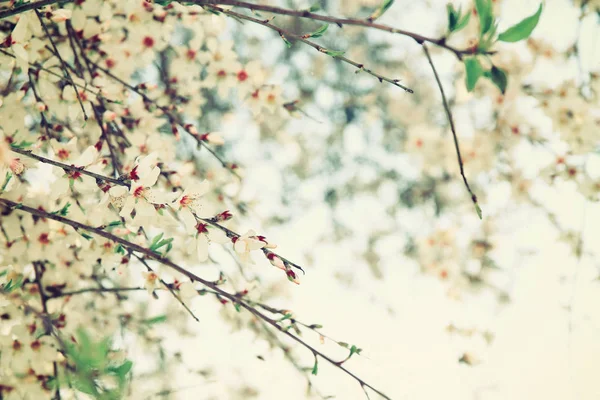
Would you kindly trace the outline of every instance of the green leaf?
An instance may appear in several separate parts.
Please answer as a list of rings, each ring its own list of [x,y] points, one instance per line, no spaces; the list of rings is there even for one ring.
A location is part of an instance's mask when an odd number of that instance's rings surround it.
[[[285,36],[281,34],[280,36],[288,48],[291,48],[292,44],[291,43]]]
[[[371,22],[380,17],[391,7],[395,0],[384,0],[383,4],[367,19]]]
[[[312,5],[311,6],[308,10],[310,12],[315,12],[320,10],[321,8],[320,4],[318,3],[316,3]]]
[[[314,32],[309,35],[309,37],[317,38],[323,36],[323,34],[327,31],[328,27],[328,24],[324,24],[318,29]]]
[[[160,234],[154,237],[150,245],[150,249],[151,248],[156,245],[159,241],[163,237],[164,233],[160,233]]]
[[[4,192],[5,189],[10,181],[12,177],[12,175],[11,173],[7,171],[5,176],[5,180],[1,188],[0,187],[0,192]]]
[[[324,51],[325,53],[326,54],[335,58],[335,57],[339,57],[346,53],[344,51],[340,51],[330,50],[325,49]]]
[[[470,20],[471,13],[467,11],[458,21],[453,31],[459,31],[466,27],[468,23]],[[460,8],[459,10],[459,16],[460,14]]]
[[[94,238],[90,235],[84,232],[80,232],[81,236],[83,236],[85,239],[90,240]]]
[[[286,314],[276,322],[281,322],[285,320],[290,319],[292,318],[292,314],[288,313]]]
[[[349,344],[345,342],[337,342],[340,346],[345,348],[349,348]]]
[[[478,215],[481,221],[482,217],[482,211],[480,207],[476,202],[475,204],[475,208]]]
[[[121,244],[118,244],[115,248],[115,253],[125,254],[126,252],[124,248]]]
[[[57,214],[62,216],[66,216],[71,205],[71,203],[67,202],[61,209],[61,210],[50,213],[54,215],[56,215]]]
[[[9,145],[13,148],[22,149],[24,149],[31,146],[33,144],[32,142],[28,142],[23,140],[23,141],[12,143]]]
[[[543,8],[543,4],[540,4],[538,9],[536,13],[524,19],[518,23],[511,27],[505,31],[499,34],[498,39],[499,41],[510,42],[516,42],[528,38],[537,25]]]
[[[128,360],[126,360],[123,364],[118,367],[117,366],[114,370],[119,376],[124,377],[131,369],[133,365],[132,361]]]
[[[483,69],[478,59],[474,57],[471,57],[464,60],[466,75],[466,87],[469,92],[473,91],[478,80],[483,74]]]
[[[457,24],[459,16],[459,14],[455,9],[452,3],[448,3],[447,5],[448,23],[448,27],[450,32],[454,31],[455,28]]]
[[[508,81],[508,78],[505,72],[501,69],[495,66],[492,66],[492,68],[490,72],[490,78],[493,83],[501,90],[502,94],[505,94],[506,89]]]
[[[155,317],[147,319],[143,321],[144,324],[151,325],[161,323],[166,321],[167,319],[167,315],[160,315]]]
[[[315,361],[311,372],[313,376],[318,374],[318,360],[316,356],[315,357]]]
[[[493,21],[492,6],[491,0],[475,0],[475,4],[477,13],[479,18],[480,26],[480,36],[482,36],[489,30],[492,25]]]
[[[357,347],[358,346],[352,345],[350,349],[350,353],[349,357],[350,357],[354,354],[356,354],[360,355],[362,349]]]

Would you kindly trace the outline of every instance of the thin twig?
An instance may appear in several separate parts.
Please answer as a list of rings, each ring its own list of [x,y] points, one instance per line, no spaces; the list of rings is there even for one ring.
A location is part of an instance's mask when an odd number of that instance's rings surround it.
[[[73,2],[76,0],[41,0],[43,1],[32,2],[25,4],[21,6],[6,10],[0,12],[0,20],[11,16],[20,14],[30,10],[32,10],[46,6],[55,4],[59,2],[64,4]]]
[[[210,7],[213,9],[223,13],[226,15],[245,20],[250,21],[269,28],[275,31],[283,38],[292,38],[312,47],[318,51],[355,67],[360,71],[363,71],[377,78],[381,82],[385,81],[404,90],[409,93],[414,93],[413,90],[399,83],[399,80],[386,77],[369,69],[365,68],[364,64],[359,63],[340,55],[333,53],[330,54],[330,50],[304,38],[303,35],[299,35],[278,27],[270,23],[269,20],[262,20],[234,12],[223,9],[219,7]]]
[[[65,79],[63,76],[53,71],[42,66],[38,63],[34,63],[28,62],[29,65],[34,68],[45,72],[61,79]],[[88,87],[74,82],[74,85],[84,91],[86,91],[98,97],[100,94],[99,92],[95,92]],[[14,55],[0,48],[0,53],[1,53],[12,58],[18,58]]]
[[[110,141],[105,127],[103,123],[103,119],[102,115],[95,105],[91,102],[90,102],[97,122],[101,130],[101,137],[108,147],[113,167],[113,174],[118,177],[122,175],[121,169],[117,154]]]
[[[89,63],[97,69],[101,71],[111,78],[130,90],[141,96],[144,101],[154,105],[164,113],[170,121],[175,123],[183,128],[185,132],[192,136],[199,146],[204,148],[216,159],[220,162],[223,167],[227,169],[233,174],[239,178],[241,178],[239,174],[236,171],[236,165],[232,163],[228,163],[194,133],[190,131],[188,124],[186,124],[176,115],[166,107],[158,104],[138,88],[128,83],[93,61],[89,59]]]
[[[125,182],[89,171],[83,168],[72,165],[65,164],[42,156],[37,155],[31,152],[31,150],[27,150],[11,147],[11,150],[16,153],[35,159],[43,163],[55,166],[67,171],[76,172],[95,178],[96,180],[109,182],[115,184],[115,185],[128,186]]]
[[[452,114],[440,79],[426,44],[422,42],[422,47],[431,67],[441,94],[443,104],[450,126],[453,137],[456,152],[461,175],[465,185],[477,210],[478,214],[481,219],[481,211],[477,202],[477,198],[470,187],[464,172],[464,168],[461,154],[458,139],[456,132]]]
[[[275,14],[291,16],[325,22],[330,24],[334,24],[340,27],[347,25],[359,26],[388,32],[405,36],[415,39],[418,43],[428,42],[452,52],[457,58],[461,59],[465,55],[471,55],[479,51],[475,48],[460,49],[447,45],[445,37],[437,39],[428,37],[412,32],[377,23],[370,22],[365,19],[360,19],[342,18],[325,16],[313,13],[306,10],[294,10],[278,7],[233,0],[219,0],[215,1],[207,0],[192,0],[191,3],[202,5],[226,5],[248,9],[252,11],[262,11]],[[492,54],[495,52],[487,52],[481,54]]]
[[[77,88],[74,83],[72,78],[69,72],[66,64],[62,57],[61,57],[57,47],[49,32],[48,28],[43,19],[40,13],[36,8],[34,10],[41,24],[43,29],[51,44],[54,50],[55,54],[59,60],[61,64],[65,78],[68,80],[76,94],[78,101],[83,113],[84,118],[87,122],[88,117],[83,104],[81,97]]]
[[[39,261],[33,263],[34,270],[35,276],[35,282],[37,286],[40,296],[43,312],[47,316],[49,315],[47,305],[48,297],[45,292],[41,281],[43,273],[43,263]],[[61,400],[60,389],[60,385],[58,377],[58,366],[56,360],[53,363],[53,371],[56,388],[54,398],[56,400]],[[44,324],[45,329],[47,334],[50,334],[52,329],[52,324]]]
[[[197,322],[200,322],[199,318],[192,311],[185,303],[175,291],[173,287],[167,283],[161,278],[160,279],[161,284],[167,288],[173,296],[186,310]],[[141,257],[134,253],[132,253],[134,257],[136,257],[150,272],[154,272],[145,260]]]

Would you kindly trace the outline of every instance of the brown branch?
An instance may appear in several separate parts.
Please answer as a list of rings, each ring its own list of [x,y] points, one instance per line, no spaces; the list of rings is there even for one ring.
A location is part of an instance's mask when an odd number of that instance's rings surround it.
[[[334,55],[329,53],[329,50],[313,42],[306,39],[303,35],[299,35],[278,27],[270,23],[269,20],[262,20],[227,10],[217,7],[211,6],[211,8],[232,17],[252,22],[269,28],[277,32],[283,39],[290,38],[302,42],[320,52],[332,56],[332,57],[355,67],[360,71],[363,71],[377,78],[381,82],[385,81],[404,90],[409,93],[414,93],[413,90],[400,84],[398,79],[394,79],[386,77],[371,70],[364,67],[364,64],[358,63],[341,55]]]
[[[77,98],[83,113],[84,118],[87,122],[88,117],[86,112],[80,95],[78,90],[75,85],[65,62],[61,56],[56,45],[49,32],[48,28],[43,19],[40,13],[36,8],[34,10],[41,24],[43,29],[51,44],[54,50],[55,54],[59,60],[61,64],[64,76],[72,86]]]
[[[36,88],[33,77],[32,78],[32,73],[34,73],[33,69],[29,68],[28,71],[28,77],[34,97],[36,100],[36,102],[40,102],[45,105]],[[52,136],[57,136],[50,133],[49,124],[48,120],[46,117],[45,110],[41,110],[40,113],[41,120],[40,124],[44,129],[49,140]]]
[[[113,167],[113,174],[116,176],[121,176],[122,174],[120,164],[115,150],[109,139],[109,135],[107,134],[106,129],[103,123],[102,116],[96,105],[93,104],[93,102],[90,102],[97,122],[101,130],[101,137],[108,147]]]
[[[61,79],[65,79],[63,76],[53,71],[42,66],[38,63],[34,63],[28,62],[28,64],[38,70],[40,70],[52,75]],[[95,92],[88,87],[77,83],[72,83],[77,87],[84,91],[86,91],[94,95],[98,96],[100,92]],[[16,59],[16,56],[0,48],[0,53],[10,57]]]
[[[120,185],[129,187],[129,185],[122,181],[117,179],[112,178],[89,171],[77,166],[65,164],[45,157],[34,154],[29,150],[25,150],[13,147],[11,147],[11,150],[16,153],[38,160],[40,162],[58,167],[68,171],[80,173],[94,178],[98,181],[104,181],[112,183],[116,185]]]
[[[154,105],[164,113],[170,121],[175,123],[183,128],[185,132],[194,138],[199,146],[204,148],[216,159],[220,162],[223,167],[227,169],[236,176],[241,179],[241,176],[235,171],[236,167],[235,164],[226,162],[223,158],[219,156],[216,152],[189,129],[189,125],[185,123],[176,115],[166,107],[158,104],[150,98],[140,89],[126,82],[98,64],[91,60],[88,60],[91,65],[102,72],[128,89],[141,96],[144,101]]]
[[[40,296],[43,312],[46,316],[50,315],[48,313],[47,302],[49,299],[44,291],[43,286],[41,281],[44,267],[42,262],[38,261],[33,263],[34,270],[35,276],[35,282],[37,286]],[[56,386],[54,398],[56,400],[61,400],[60,387],[58,375],[58,366],[56,360],[53,363],[53,372]],[[44,324],[46,330],[46,334],[50,334],[52,330],[52,325]]]
[[[461,175],[467,190],[471,196],[471,199],[476,208],[478,214],[481,219],[481,210],[478,204],[476,195],[475,195],[470,187],[464,172],[464,168],[461,154],[453,118],[442,84],[426,44],[422,43],[423,50],[428,60],[435,77],[439,89],[441,94],[443,104],[450,126],[453,137],[456,152]]]
[[[428,42],[452,52],[459,60],[465,55],[475,54],[477,50],[472,48],[460,49],[447,45],[445,37],[437,39],[428,37],[405,30],[382,24],[370,22],[367,20],[346,18],[330,17],[317,14],[304,10],[292,10],[278,7],[251,3],[233,0],[219,0],[215,1],[205,0],[193,0],[189,2],[199,5],[226,5],[248,9],[252,11],[262,11],[277,14],[309,19],[334,24],[340,27],[347,25],[359,26],[384,31],[409,37],[420,43]],[[495,52],[487,52],[483,54],[492,54]]]
[[[0,12],[0,20],[11,16],[20,14],[27,11],[32,10],[46,6],[55,4],[60,2],[64,4],[73,2],[76,0],[41,0],[43,1],[31,2],[23,5],[19,7],[17,7]]]
[[[200,322],[199,318],[192,311],[175,291],[172,285],[167,283],[161,278],[159,278],[162,285],[166,287],[170,292],[173,296],[196,321]],[[154,272],[148,264],[143,257],[141,257],[136,254],[132,253],[150,272]]]
[[[129,250],[137,252],[142,254],[149,259],[152,259],[161,263],[189,278],[190,280],[198,282],[209,288],[231,301],[238,304],[256,317],[264,321],[304,347],[310,351],[346,373],[358,382],[364,390],[366,386],[386,399],[391,399],[383,393],[373,387],[331,358],[313,347],[298,337],[285,330],[274,320],[270,318],[242,300],[237,296],[221,289],[214,283],[202,278],[180,266],[162,255],[149,249],[128,241],[122,238],[94,227],[83,224],[67,218],[5,199],[0,198],[0,204],[3,204],[10,209],[23,211],[38,217],[54,220],[70,226],[77,231],[84,230],[120,244]]]

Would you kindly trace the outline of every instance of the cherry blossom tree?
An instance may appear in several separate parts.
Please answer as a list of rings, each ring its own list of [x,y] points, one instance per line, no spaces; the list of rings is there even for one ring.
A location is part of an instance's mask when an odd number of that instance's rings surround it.
[[[308,384],[307,396],[323,397],[311,382],[322,364],[330,364],[369,396],[390,397],[346,366],[364,351],[358,346],[326,335],[326,329],[268,301],[277,291],[308,290],[301,282],[314,266],[308,258],[299,263],[279,249],[269,230],[302,211],[314,192],[329,205],[334,228],[317,241],[341,242],[357,234],[364,245],[360,254],[376,279],[385,276],[377,261],[383,256],[382,243],[393,240],[402,255],[415,261],[422,272],[442,281],[451,299],[482,291],[493,293],[499,303],[510,300],[504,262],[496,245],[504,217],[516,210],[540,209],[581,259],[588,253],[577,231],[564,228],[538,192],[566,185],[587,203],[599,200],[598,147],[600,143],[600,116],[597,102],[600,65],[583,66],[579,32],[562,51],[534,34],[545,11],[537,2],[514,22],[503,19],[505,9],[502,1],[480,0],[431,4],[432,35],[404,29],[391,17],[410,9],[401,2],[361,0],[334,2],[281,2],[133,0],[0,0],[0,399],[151,398],[175,396],[174,376],[185,363],[170,343],[190,333],[190,324],[202,323],[195,305],[209,302],[233,326],[250,331],[283,355]],[[575,77],[547,82],[536,78],[562,63],[577,65]],[[253,183],[272,190],[279,206],[265,209],[253,197]],[[368,209],[370,226],[352,224],[354,209],[342,206],[344,199],[359,199],[358,208]],[[600,12],[599,1],[578,1],[579,24]],[[335,343],[345,351],[342,358],[322,350],[318,341]],[[140,361],[128,353],[131,346],[144,347],[147,360]],[[256,167],[263,159],[272,159],[272,172],[263,175]],[[467,352],[459,361],[471,365],[477,357]],[[398,221],[403,221],[405,239],[397,241]],[[304,237],[289,229],[289,237],[302,243]],[[497,196],[508,198],[508,205],[497,206]],[[535,155],[536,167],[521,161]],[[417,229],[423,219],[429,221],[428,230]],[[450,333],[465,333],[454,325]]]

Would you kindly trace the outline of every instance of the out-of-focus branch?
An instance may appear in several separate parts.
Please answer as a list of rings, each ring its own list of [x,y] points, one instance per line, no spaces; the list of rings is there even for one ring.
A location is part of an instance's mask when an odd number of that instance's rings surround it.
[[[50,5],[52,5],[60,2],[64,4],[73,2],[76,0],[43,0],[39,1],[36,1],[24,4],[23,5],[6,10],[0,12],[0,20],[11,16],[16,15],[32,10]]]

